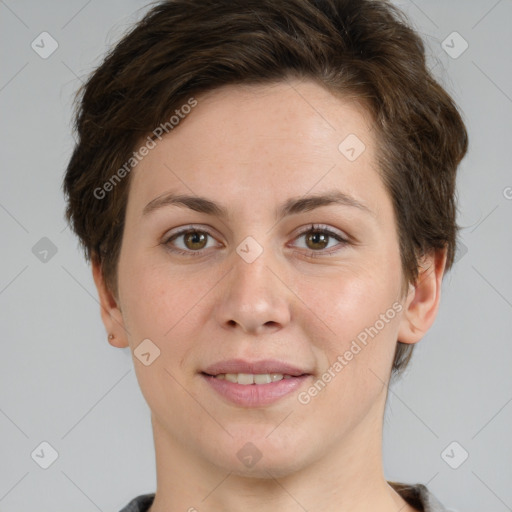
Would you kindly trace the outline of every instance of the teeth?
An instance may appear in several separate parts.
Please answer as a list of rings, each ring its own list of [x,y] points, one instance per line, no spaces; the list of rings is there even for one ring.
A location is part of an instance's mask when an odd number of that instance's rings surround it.
[[[238,374],[219,374],[215,376],[217,379],[226,380],[230,382],[244,385],[257,384],[266,384],[279,381],[283,379],[293,378],[289,375],[285,375],[276,373],[270,374],[252,374],[240,373]]]
[[[255,383],[254,382],[254,375],[250,374],[239,373],[237,376],[233,374],[237,380],[239,384],[247,385]]]
[[[253,376],[253,380],[255,384],[267,384],[272,382],[272,376],[269,374],[258,374]]]

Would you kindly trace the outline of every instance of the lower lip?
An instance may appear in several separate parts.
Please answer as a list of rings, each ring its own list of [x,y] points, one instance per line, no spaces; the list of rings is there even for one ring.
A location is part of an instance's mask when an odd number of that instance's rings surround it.
[[[227,400],[239,406],[246,407],[258,407],[268,405],[273,403],[295,391],[301,386],[310,375],[289,378],[266,384],[254,384],[244,385],[228,381],[204,374],[202,376],[213,389]]]

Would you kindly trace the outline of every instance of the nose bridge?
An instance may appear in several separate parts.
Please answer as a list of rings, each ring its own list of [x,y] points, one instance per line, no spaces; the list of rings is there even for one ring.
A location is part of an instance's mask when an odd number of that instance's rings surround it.
[[[266,328],[282,326],[289,321],[290,315],[289,309],[290,305],[286,288],[280,280],[275,275],[278,264],[278,258],[273,253],[267,237],[265,243],[260,243],[253,236],[248,236],[238,245],[232,255],[233,261],[232,272],[226,283],[217,309],[218,321],[224,326],[238,326],[246,332],[255,331]]]
[[[241,290],[245,292],[249,292],[257,293],[257,289],[263,290],[269,285],[268,281],[271,273],[268,267],[272,265],[272,260],[275,260],[275,256],[273,257],[271,248],[269,243],[261,244],[252,236],[248,236],[236,247],[236,255],[234,255],[234,278],[238,283]]]

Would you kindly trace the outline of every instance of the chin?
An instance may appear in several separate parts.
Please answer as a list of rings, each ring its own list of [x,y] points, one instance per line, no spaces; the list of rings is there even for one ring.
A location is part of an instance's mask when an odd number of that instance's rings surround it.
[[[240,429],[232,438],[226,439],[227,444],[218,443],[215,452],[213,462],[224,470],[243,477],[264,479],[285,477],[298,471],[307,465],[308,454],[303,448],[308,445],[306,440],[299,440],[293,432],[286,432],[285,428],[279,435],[276,431],[272,432],[274,427],[263,426],[259,429],[252,427],[250,431]],[[228,430],[233,434],[233,430]]]
[[[274,478],[284,478],[296,473],[306,466],[306,461],[294,459],[288,454],[273,454],[273,457],[264,456],[250,467],[242,464],[238,459],[226,461],[226,466],[222,465],[224,470],[238,476],[258,480],[256,479],[268,480]]]

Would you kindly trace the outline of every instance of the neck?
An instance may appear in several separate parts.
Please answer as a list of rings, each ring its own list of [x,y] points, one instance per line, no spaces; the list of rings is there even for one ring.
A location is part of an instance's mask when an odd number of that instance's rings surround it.
[[[283,512],[299,512],[305,510],[312,512],[361,512],[371,510],[383,512],[411,512],[415,510],[398,495],[387,482],[382,472],[382,418],[379,411],[377,416],[357,425],[357,428],[343,436],[343,440],[327,453],[319,454],[317,459],[304,467],[284,470],[273,467],[265,467],[263,461],[259,462],[260,472],[249,476],[217,466],[194,451],[194,447],[181,444],[168,433],[156,417],[152,417],[157,469],[157,491],[150,512],[211,512],[216,511],[273,512],[277,509]]]

